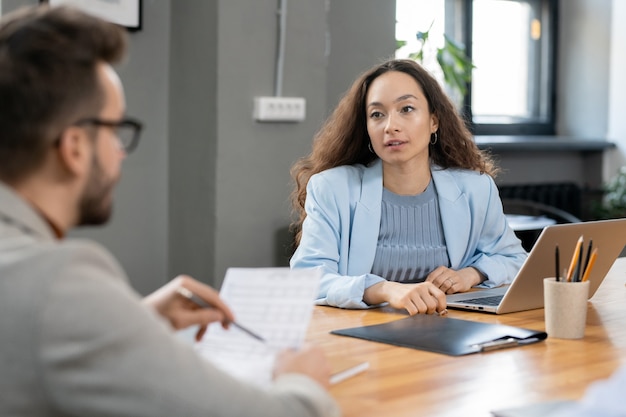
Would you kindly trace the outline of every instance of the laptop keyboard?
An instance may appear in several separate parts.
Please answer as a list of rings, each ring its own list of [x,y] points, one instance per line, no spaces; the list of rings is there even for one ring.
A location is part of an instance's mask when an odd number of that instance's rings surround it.
[[[463,300],[462,303],[467,304],[483,305],[492,306],[498,306],[500,303],[503,297],[503,295],[495,295],[497,296],[493,296],[478,298]]]

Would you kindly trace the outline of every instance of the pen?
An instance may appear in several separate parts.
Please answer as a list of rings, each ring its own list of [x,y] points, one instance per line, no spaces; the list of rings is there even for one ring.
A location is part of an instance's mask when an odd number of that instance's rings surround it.
[[[187,288],[183,287],[179,287],[175,290],[178,294],[191,301],[200,307],[205,308],[211,308],[212,306],[207,302],[203,299],[199,297]],[[241,325],[234,321],[231,324],[249,335],[254,338],[262,342],[265,342],[265,339],[259,335]]]
[[[571,260],[567,275],[567,280],[568,282],[572,281],[574,270],[577,264],[580,252],[581,247],[583,242],[583,236],[581,235],[578,240]]]
[[[584,282],[588,280],[590,275],[591,270],[596,260],[597,256],[597,248],[594,248],[587,263],[581,282]]]
[[[592,250],[593,240],[590,240],[589,244],[588,245],[586,256],[586,258],[583,269],[582,268],[582,273],[584,276],[584,273],[587,269],[589,263]]]
[[[559,249],[558,245],[556,245],[555,252],[555,259],[556,273],[555,278],[556,282],[559,282],[560,280],[560,264],[559,253]]]
[[[520,342],[516,339],[511,337],[507,337],[509,338],[499,339],[482,343],[472,345],[472,347],[479,348],[480,351],[483,352],[511,347],[518,346]]]

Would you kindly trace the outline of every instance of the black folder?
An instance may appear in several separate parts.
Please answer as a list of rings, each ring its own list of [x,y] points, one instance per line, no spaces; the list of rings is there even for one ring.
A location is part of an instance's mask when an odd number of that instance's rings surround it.
[[[458,356],[498,349],[518,346],[538,342],[547,338],[546,332],[504,325],[470,321],[435,315],[417,315],[383,324],[330,331],[333,334],[354,337],[383,343],[454,356]]]

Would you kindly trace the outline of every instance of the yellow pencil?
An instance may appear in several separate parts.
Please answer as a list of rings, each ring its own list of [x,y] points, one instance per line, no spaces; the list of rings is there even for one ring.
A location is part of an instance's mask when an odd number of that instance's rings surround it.
[[[597,248],[594,248],[590,256],[589,261],[582,277],[581,282],[584,282],[588,280],[590,273],[591,270],[595,262],[597,255]]]
[[[567,276],[567,280],[569,283],[572,279],[572,276],[579,258],[579,253],[583,243],[583,236],[581,235],[578,240],[574,251],[568,271]]]

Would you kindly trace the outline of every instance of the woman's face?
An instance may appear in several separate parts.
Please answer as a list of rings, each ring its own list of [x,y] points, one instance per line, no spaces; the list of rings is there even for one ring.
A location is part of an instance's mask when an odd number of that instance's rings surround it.
[[[428,103],[420,85],[408,74],[396,71],[389,71],[376,78],[371,84],[366,96],[366,112],[367,128],[374,152],[381,158],[384,166],[392,166],[402,168],[414,168],[423,164],[428,164],[430,135],[438,129],[438,122],[435,116],[429,112]]]

